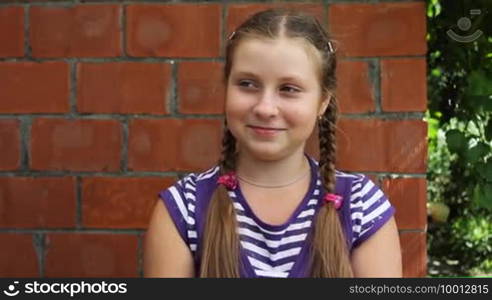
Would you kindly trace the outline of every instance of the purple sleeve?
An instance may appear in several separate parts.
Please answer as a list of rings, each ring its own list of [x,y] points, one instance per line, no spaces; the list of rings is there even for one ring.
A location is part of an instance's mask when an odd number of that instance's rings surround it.
[[[193,214],[190,210],[191,207],[189,198],[190,193],[186,191],[184,185],[185,179],[183,179],[168,188],[164,190],[160,191],[158,195],[165,205],[180,235],[186,244],[190,247],[189,232],[192,228],[194,224],[194,218]]]
[[[352,203],[351,211],[354,235],[353,246],[356,247],[369,238],[381,228],[395,213],[395,208],[392,206],[387,197],[380,188],[371,181],[367,176],[361,175],[360,180],[355,180],[352,188],[351,205]]]

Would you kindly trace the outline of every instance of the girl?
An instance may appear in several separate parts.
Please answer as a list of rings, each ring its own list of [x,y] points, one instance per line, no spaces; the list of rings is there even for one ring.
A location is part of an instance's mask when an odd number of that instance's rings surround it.
[[[337,104],[334,96],[336,61],[333,46],[327,34],[315,18],[290,11],[272,9],[255,14],[232,33],[227,42],[224,75],[226,92],[224,133],[221,159],[216,166],[200,174],[190,174],[159,194],[160,198],[155,207],[145,239],[144,268],[145,277],[401,277],[401,259],[398,235],[393,215],[394,209],[380,189],[362,174],[352,175],[335,170],[335,134],[337,114]],[[315,126],[319,129],[320,158],[319,163],[305,153],[305,145]]]

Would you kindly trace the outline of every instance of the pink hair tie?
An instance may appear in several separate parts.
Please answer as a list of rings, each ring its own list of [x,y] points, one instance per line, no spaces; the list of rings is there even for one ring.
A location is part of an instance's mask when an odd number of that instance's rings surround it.
[[[217,181],[218,184],[223,184],[226,188],[231,190],[235,189],[237,185],[237,181],[236,176],[234,172],[229,172],[219,177]]]
[[[326,194],[323,199],[325,203],[327,203],[332,202],[335,208],[335,209],[339,210],[342,205],[343,200],[342,196],[336,194],[330,193],[328,194]]]

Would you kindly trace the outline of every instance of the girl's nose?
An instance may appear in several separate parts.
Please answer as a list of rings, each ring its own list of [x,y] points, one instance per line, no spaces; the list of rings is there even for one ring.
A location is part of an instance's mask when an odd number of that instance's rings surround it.
[[[265,119],[270,119],[278,115],[278,105],[275,92],[270,92],[265,90],[259,97],[258,101],[253,108],[253,112],[258,118]]]

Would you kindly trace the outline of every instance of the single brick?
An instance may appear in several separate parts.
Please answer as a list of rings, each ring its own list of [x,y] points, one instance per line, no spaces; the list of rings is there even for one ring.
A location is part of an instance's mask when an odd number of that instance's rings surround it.
[[[75,179],[72,177],[0,177],[0,227],[17,228],[67,228],[75,226],[76,212]]]
[[[0,62],[0,103],[0,113],[63,113],[69,111],[69,67],[67,63],[63,62],[45,62],[41,63],[23,62]]]
[[[114,5],[79,5],[71,7],[49,6],[32,6],[30,9],[30,34],[32,53],[33,57],[115,57],[121,54],[121,45],[119,20],[121,12],[121,7]]]
[[[415,111],[425,112],[427,105],[427,87],[426,60],[423,58],[416,58],[414,59],[385,59],[381,61],[382,110],[390,112]]]
[[[6,119],[4,120],[0,120],[0,147],[1,151],[0,160],[0,170],[14,170],[20,168],[20,131],[19,133],[20,122],[17,120],[12,120]]]
[[[413,173],[425,173],[427,160],[427,124],[419,120],[402,120],[356,119],[347,119],[343,118],[338,122],[337,139],[338,147],[337,152],[337,156],[340,168],[352,171],[383,171]]]
[[[354,56],[385,56],[408,55],[426,55],[426,4],[422,2],[396,2],[394,3],[378,3],[372,4],[356,3],[330,4],[329,9],[329,21],[334,40],[338,42],[341,55]]]
[[[409,232],[405,233],[400,233],[400,242],[402,253],[403,275],[404,278],[413,277],[425,277],[427,274],[427,260],[426,237],[425,232]]]
[[[369,67],[367,62],[359,61],[340,61],[337,69],[338,83],[337,96],[341,114],[342,113],[366,113],[375,111],[373,88],[369,74]]]
[[[219,157],[222,131],[220,121],[216,120],[195,119],[185,120],[172,119],[156,120],[134,119],[130,124],[129,147],[129,169],[141,171],[202,171],[216,164]]]
[[[120,167],[120,163],[122,136],[122,132],[120,124],[115,120],[78,120],[58,119],[40,118],[33,121],[31,133],[31,158],[32,168],[36,170],[62,170],[85,171],[117,171]]]
[[[15,6],[13,7],[0,7],[0,57],[20,57],[24,56],[24,8],[19,6]]]
[[[150,56],[179,57],[219,57],[220,37],[221,6],[217,4],[174,4],[172,5],[131,5],[127,7],[127,51],[129,55],[141,57]]]
[[[163,178],[155,177],[134,177],[130,178],[98,177],[93,177],[89,178],[84,178],[82,182],[82,208],[83,224],[85,227],[104,228],[147,228],[150,216],[155,204],[159,191],[168,187],[176,181],[176,178],[170,177]]]
[[[46,236],[46,248],[45,273],[47,277],[137,277],[137,255],[138,239],[136,235],[116,234],[102,234],[66,233],[53,233]]]
[[[388,196],[391,202],[396,208],[396,220],[399,229],[418,229],[425,230],[427,223],[426,201],[427,195],[426,182],[425,178],[398,178],[394,179],[384,179],[382,186],[384,191]]]
[[[77,69],[78,79],[78,94],[77,103],[79,112],[88,113],[141,113],[162,114],[166,113],[166,105],[169,101],[170,86],[171,78],[170,65],[162,63],[149,63],[123,62],[121,63],[83,63],[79,64]]]
[[[34,247],[33,240],[33,236],[29,234],[19,233],[0,233],[0,245],[2,245],[2,255],[0,255],[0,277],[6,278],[25,277],[39,277],[39,272],[38,259]]]
[[[224,112],[224,101],[225,97],[223,79],[222,63],[214,62],[181,62],[178,67],[178,92],[180,107],[180,111],[183,113],[208,114],[220,114]]]

